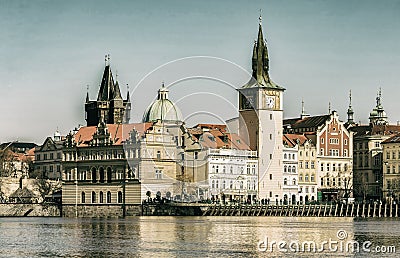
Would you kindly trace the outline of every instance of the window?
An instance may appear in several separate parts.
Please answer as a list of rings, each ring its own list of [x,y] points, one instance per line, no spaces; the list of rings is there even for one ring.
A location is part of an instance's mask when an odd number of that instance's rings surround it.
[[[270,180],[272,180],[272,174],[270,174]]]
[[[81,195],[81,203],[85,203],[85,192],[82,192]]]
[[[339,163],[338,166],[338,170],[340,173],[341,169],[341,163]]]
[[[119,180],[123,179],[123,171],[119,170],[116,172],[116,179]]]
[[[311,169],[314,169],[315,168],[315,164],[314,161],[311,161]]]
[[[346,164],[344,164],[344,171],[348,171],[348,165]]]
[[[97,173],[96,168],[92,168],[91,179],[92,179],[92,183],[95,183],[97,180]]]
[[[287,159],[287,154],[285,152],[284,157],[284,159]]]
[[[321,138],[321,144],[324,144],[324,138]]]
[[[320,172],[324,171],[324,163],[321,163],[320,171],[322,171]]]
[[[308,182],[309,182],[309,175],[307,173],[305,176],[305,181]]]
[[[311,193],[314,193],[315,192],[315,188],[313,186],[311,189]]]
[[[72,180],[72,173],[70,170],[66,172],[66,180],[68,181]]]
[[[215,182],[216,181],[212,180],[212,187],[210,188],[214,189],[215,187]]]
[[[61,167],[62,166],[58,165],[56,167],[56,172],[61,172]]]
[[[305,168],[308,169],[309,167],[309,162],[307,160],[305,163]]]
[[[217,174],[219,171],[219,166],[217,164],[216,168],[215,172],[216,171]]]
[[[375,148],[380,148],[380,142],[375,142]]]
[[[285,164],[284,168],[284,172],[287,172],[287,166]]]
[[[243,185],[244,185],[242,180],[241,182],[240,180],[240,189],[243,189]]]
[[[269,135],[270,140],[272,140],[272,134]]]
[[[107,203],[111,203],[112,201],[110,200],[112,200],[111,196],[112,198],[111,193],[109,190],[107,193]]]
[[[219,189],[219,182],[220,181],[216,180],[216,189]]]
[[[287,185],[287,178],[284,178],[284,185]]]
[[[223,180],[222,185],[222,189],[225,189],[226,188],[226,184],[225,180]]]
[[[322,177],[321,179],[321,186],[323,186],[324,185],[324,181]]]
[[[105,178],[105,174],[104,169],[103,167],[100,167],[99,172],[99,181],[100,183],[104,183]]]
[[[332,180],[332,185],[335,186],[336,184],[336,179],[334,177]]]
[[[339,156],[339,150],[337,149],[330,149],[329,151],[329,155],[332,156]]]
[[[387,159],[390,159],[390,152],[388,150],[386,153]]]
[[[296,167],[294,166],[292,166],[292,172],[295,173],[296,173]]]
[[[303,174],[300,174],[299,177],[299,181],[302,182],[303,182]]]
[[[396,173],[396,169],[394,165],[392,167],[392,173]]]
[[[50,153],[50,159],[53,160],[54,158],[54,154],[52,153]]]
[[[50,165],[49,168],[49,172],[53,172],[53,165]]]
[[[336,171],[336,164],[334,162],[332,165],[332,171]]]
[[[348,155],[348,150],[346,148],[344,151],[344,157],[347,157]]]
[[[233,171],[233,166],[230,166],[230,172],[232,175]]]
[[[36,160],[39,161],[41,156],[39,155],[41,154],[37,154],[36,156]]]
[[[91,197],[93,197],[91,199],[92,203],[96,203],[96,194],[93,190]]]
[[[255,175],[256,173],[256,165],[253,164],[252,167],[252,174]]]
[[[347,139],[344,139],[344,145],[347,145],[348,143]]]
[[[43,156],[44,160],[47,160],[47,154],[44,154]]]
[[[313,174],[311,174],[311,182],[315,182],[315,175]]]
[[[308,193],[309,191],[309,187],[307,187],[309,186],[305,187],[305,193]]]
[[[320,151],[320,155],[324,155],[324,148],[321,148]]]
[[[226,166],[223,166],[223,168],[222,172],[225,173],[226,173]]]
[[[390,166],[387,166],[386,170],[388,175],[389,173],[390,175]]]
[[[155,178],[158,179],[162,179],[162,171],[160,170],[156,170],[155,173]]]
[[[330,181],[329,177],[327,178],[326,179],[326,185],[329,186],[330,186]]]
[[[293,180],[292,184],[295,185],[296,185],[296,179],[293,179]]]
[[[160,160],[161,158],[161,151],[157,151],[157,160]]]
[[[194,159],[196,159],[197,161],[198,157],[198,152],[196,152],[198,151],[194,152]]]
[[[103,198],[103,193],[104,192],[100,191],[99,196],[99,203],[103,203],[104,202],[103,200],[104,196]]]
[[[247,174],[250,174],[251,170],[250,169],[250,165],[248,163],[247,168]]]
[[[326,167],[326,171],[330,171],[330,163],[327,163]]]
[[[300,168],[302,169],[303,167],[303,162],[301,160],[299,163]]]
[[[330,138],[330,142],[329,140],[330,144],[339,144],[339,139],[337,138]]]
[[[117,201],[118,203],[122,203],[122,198],[123,200],[122,196],[122,192],[120,191],[118,191],[118,196]]]

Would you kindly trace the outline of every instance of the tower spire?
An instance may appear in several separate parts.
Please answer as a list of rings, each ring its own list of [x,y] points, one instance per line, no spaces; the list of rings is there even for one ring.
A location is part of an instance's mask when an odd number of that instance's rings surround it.
[[[309,116],[309,114],[306,114],[305,109],[304,99],[302,97],[301,106],[302,104],[301,112],[301,116],[300,114],[301,119],[305,119],[304,118]]]
[[[331,102],[329,102],[328,105],[328,114],[332,113],[331,112]]]
[[[263,36],[262,23],[262,18],[261,11],[260,9],[258,32],[257,40],[254,42],[252,60],[252,77],[248,83],[242,87],[244,88],[255,87],[263,87],[273,89],[283,90],[285,89],[277,85],[270,79],[269,72],[269,56],[266,41]]]
[[[354,112],[352,108],[352,93],[350,89],[349,94],[349,106],[347,112],[347,123],[350,125],[355,123],[354,120]]]
[[[130,102],[130,95],[129,88],[129,84],[126,84],[127,90],[127,102]]]
[[[87,84],[87,90],[86,99],[86,103],[88,103],[90,101],[89,96],[89,84]]]

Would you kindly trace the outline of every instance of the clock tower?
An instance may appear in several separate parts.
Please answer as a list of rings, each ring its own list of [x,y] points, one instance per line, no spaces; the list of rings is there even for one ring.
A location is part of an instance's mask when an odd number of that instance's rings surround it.
[[[263,37],[261,19],[260,15],[259,22],[258,39],[254,42],[252,61],[252,76],[248,83],[238,89],[239,93],[239,132],[242,138],[246,139],[251,149],[258,152],[259,167],[258,176],[258,191],[260,199],[270,199],[272,204],[277,200],[283,199],[283,171],[282,167],[283,147],[282,139],[283,123],[283,96],[284,88],[276,84],[270,79],[269,72],[269,57],[266,42]]]

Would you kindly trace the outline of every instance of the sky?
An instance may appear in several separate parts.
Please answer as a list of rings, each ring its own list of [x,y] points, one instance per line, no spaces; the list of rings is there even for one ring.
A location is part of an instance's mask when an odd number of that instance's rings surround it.
[[[312,115],[327,114],[329,101],[333,110],[337,110],[342,121],[346,119],[349,90],[352,90],[355,120],[367,124],[369,114],[375,105],[377,90],[382,86],[382,102],[391,123],[396,123],[400,118],[398,98],[400,77],[400,1],[390,0],[376,1],[362,0],[333,1],[323,0],[188,1],[43,1],[12,1],[0,0],[0,68],[0,113],[2,124],[0,128],[0,142],[17,140],[34,142],[40,144],[58,129],[62,134],[66,134],[80,124],[85,126],[84,102],[88,84],[90,99],[96,99],[105,64],[104,55],[110,54],[111,67],[121,86],[122,95],[126,96],[128,83],[132,102],[132,122],[140,121],[147,106],[153,101],[163,81],[170,90],[170,97],[180,108],[188,126],[207,122],[220,123],[237,115],[238,96],[236,90],[248,81],[250,77],[252,45],[257,36],[259,13],[261,8],[263,30],[268,46],[270,61],[270,76],[274,82],[286,88],[284,96],[284,118],[297,117],[301,111],[301,102],[304,98],[306,112]]]

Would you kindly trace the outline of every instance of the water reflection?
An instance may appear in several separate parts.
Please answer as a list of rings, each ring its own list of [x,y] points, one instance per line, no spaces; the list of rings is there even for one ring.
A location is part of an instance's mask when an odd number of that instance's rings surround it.
[[[375,245],[392,245],[400,248],[399,241],[400,233],[399,220],[391,218],[368,219],[334,218],[263,217],[139,217],[122,219],[77,219],[55,218],[0,218],[0,248],[2,257],[114,257],[118,256],[131,257],[264,257],[274,257],[291,256],[295,254],[279,251],[276,245],[274,249],[260,252],[257,247],[260,241],[267,239],[268,243],[284,241],[285,243],[311,241],[321,245],[324,241],[339,240],[337,234],[339,229],[344,231],[346,235],[342,242],[353,241],[361,242],[369,241]],[[383,257],[384,255],[376,253],[366,253],[332,252],[325,246],[323,253],[305,252],[296,253],[295,257],[363,257],[367,256]]]

